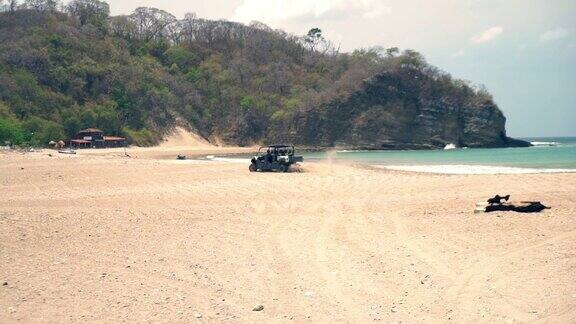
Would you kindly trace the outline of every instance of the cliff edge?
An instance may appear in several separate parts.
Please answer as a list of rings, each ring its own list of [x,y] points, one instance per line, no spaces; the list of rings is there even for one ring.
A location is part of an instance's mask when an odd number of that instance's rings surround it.
[[[310,146],[335,147],[354,149],[433,149],[442,148],[449,144],[453,144],[459,147],[528,147],[531,143],[507,137],[505,128],[506,118],[486,90],[476,90],[464,84],[433,77],[424,71],[405,66],[397,69],[385,72],[365,81],[361,89],[343,100],[332,101],[319,109],[309,111],[296,120],[295,142]]]

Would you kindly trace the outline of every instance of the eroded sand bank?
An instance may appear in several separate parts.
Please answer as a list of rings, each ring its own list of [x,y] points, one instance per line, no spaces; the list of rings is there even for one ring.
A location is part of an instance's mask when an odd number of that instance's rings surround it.
[[[576,174],[484,175],[434,175],[372,169],[367,167],[311,163],[305,164],[304,173],[249,173],[247,165],[236,163],[160,160],[153,157],[174,154],[175,150],[157,152],[142,150],[146,155],[127,158],[115,151],[48,157],[47,151],[28,154],[0,153],[0,283],[0,322],[27,321],[63,322],[74,321],[248,322],[293,321],[299,322],[438,321],[470,322],[517,321],[573,322],[576,317]],[[540,214],[526,215],[508,213],[472,214],[475,202],[497,193],[524,200],[539,200],[554,208]],[[262,312],[251,311],[255,304],[265,305]]]

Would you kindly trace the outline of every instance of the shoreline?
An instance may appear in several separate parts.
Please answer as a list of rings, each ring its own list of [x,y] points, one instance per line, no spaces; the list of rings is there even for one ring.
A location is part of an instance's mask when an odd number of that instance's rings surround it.
[[[404,165],[378,164],[364,161],[346,160],[332,160],[327,158],[323,159],[305,159],[304,163],[334,163],[344,165],[358,165],[388,170],[411,172],[429,174],[464,175],[485,175],[508,174],[537,174],[560,173],[576,173],[576,169],[554,168],[537,168],[491,165],[469,164],[408,164]],[[201,155],[191,158],[196,160],[250,164],[250,159],[237,157],[247,153],[237,153],[232,154],[216,155],[211,158]]]
[[[344,165],[356,165],[367,166],[380,169],[419,173],[432,174],[461,175],[485,175],[508,174],[537,174],[560,173],[576,173],[576,169],[550,168],[533,168],[504,166],[469,164],[413,164],[399,165],[377,164],[363,161],[345,160],[313,159],[309,160],[305,159],[304,163],[334,163]],[[234,158],[240,154],[231,154],[229,155],[216,156],[210,159],[203,157],[196,157],[195,159],[200,160],[215,161],[237,163],[250,163],[249,159]]]
[[[323,158],[305,159],[305,163],[334,163],[344,165],[359,165],[387,170],[428,174],[461,175],[487,175],[538,174],[560,173],[565,174],[576,173],[576,169],[562,168],[530,167],[522,167],[502,165],[464,164],[460,163],[446,164],[429,164],[425,163],[419,164],[383,164],[366,161],[361,161],[350,159],[334,159],[329,156],[330,152],[347,153],[361,153],[365,151],[344,151],[326,150],[327,156]],[[82,149],[76,151],[78,156],[100,156],[105,157],[124,156],[125,151],[130,158],[153,160],[175,160],[178,155],[184,155],[190,160],[236,163],[249,163],[249,158],[244,159],[239,156],[257,154],[258,147],[179,146],[166,147],[157,146],[155,147],[138,147],[118,148],[96,149]],[[48,148],[44,149],[37,149],[33,152],[23,150],[5,149],[0,152],[8,154],[44,154],[61,155],[55,150]],[[298,152],[311,152],[303,149]]]

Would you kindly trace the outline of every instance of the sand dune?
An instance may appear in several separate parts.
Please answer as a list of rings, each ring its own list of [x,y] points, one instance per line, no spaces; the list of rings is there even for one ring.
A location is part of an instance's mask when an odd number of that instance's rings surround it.
[[[576,317],[576,221],[576,174],[486,175],[440,175],[412,173],[326,163],[305,163],[303,173],[249,173],[247,165],[220,162],[160,160],[149,158],[123,158],[114,154],[47,157],[43,152],[23,155],[2,154],[0,166],[0,282],[0,322],[158,321],[165,322],[366,322],[374,320],[420,322],[573,322]],[[507,213],[473,214],[474,203],[496,193],[510,193],[515,199],[540,200],[554,208],[541,214],[525,215]],[[264,304],[264,311],[252,311],[254,304]]]
[[[196,134],[185,129],[181,127],[176,127],[171,134],[168,135],[160,145],[161,148],[186,147],[214,147],[214,145],[210,144],[207,140]]]

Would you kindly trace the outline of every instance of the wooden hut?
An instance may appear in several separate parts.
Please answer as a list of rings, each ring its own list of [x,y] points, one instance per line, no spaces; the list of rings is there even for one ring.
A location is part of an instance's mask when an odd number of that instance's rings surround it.
[[[80,131],[75,138],[70,141],[70,146],[78,148],[96,148],[117,147],[121,147],[126,146],[126,139],[122,137],[110,136],[105,136],[102,130],[95,128],[89,128]]]

